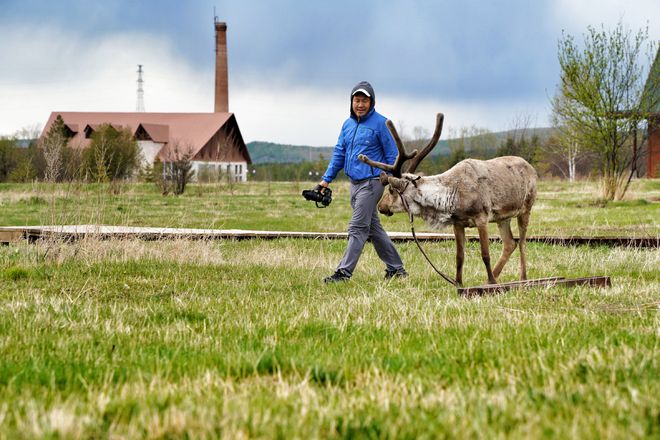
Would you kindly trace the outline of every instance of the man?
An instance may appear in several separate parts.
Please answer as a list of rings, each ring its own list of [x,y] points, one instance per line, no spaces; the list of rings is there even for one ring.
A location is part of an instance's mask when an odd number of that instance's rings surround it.
[[[357,84],[351,91],[350,117],[343,124],[340,135],[331,160],[319,186],[327,188],[342,168],[350,180],[350,200],[353,211],[348,230],[348,246],[334,274],[325,278],[324,282],[329,283],[347,280],[352,276],[367,239],[370,238],[379,257],[386,265],[386,279],[407,276],[402,261],[391,240],[382,227],[378,216],[377,205],[385,189],[378,178],[381,171],[366,164],[358,159],[358,154],[363,154],[376,161],[393,164],[398,152],[392,136],[386,126],[386,118],[375,111],[375,94],[371,85],[364,81]]]

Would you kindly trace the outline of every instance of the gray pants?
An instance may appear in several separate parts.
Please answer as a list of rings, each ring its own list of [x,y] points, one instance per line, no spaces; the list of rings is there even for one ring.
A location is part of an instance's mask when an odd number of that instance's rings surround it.
[[[351,276],[357,264],[367,239],[371,240],[379,257],[385,264],[387,270],[399,270],[403,268],[402,260],[392,242],[380,223],[377,205],[384,191],[384,187],[377,178],[358,182],[351,182],[350,189],[350,202],[353,209],[352,217],[349,223],[348,232],[348,245],[344,255],[337,268],[346,272]]]

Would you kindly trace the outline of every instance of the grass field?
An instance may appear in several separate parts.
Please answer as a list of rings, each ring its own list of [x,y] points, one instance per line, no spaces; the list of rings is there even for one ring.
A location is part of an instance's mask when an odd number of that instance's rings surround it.
[[[413,243],[397,244],[411,277],[387,283],[381,279],[385,270],[369,245],[351,282],[326,287],[320,280],[331,272],[345,249],[342,241],[305,240],[245,241],[101,241],[86,239],[74,243],[46,242],[0,246],[0,439],[33,438],[660,438],[660,251],[656,249],[552,246],[538,243],[528,244],[529,277],[611,275],[611,289],[538,288],[471,300],[462,299],[429,268]],[[265,184],[194,186],[182,197],[163,197],[147,185],[125,185],[117,196],[100,186],[0,185],[0,224],[7,225],[103,223],[126,225],[320,231],[343,231],[349,218],[347,187],[338,184],[331,208],[318,210],[298,196],[305,184]],[[592,183],[543,182],[531,226],[531,234],[660,236],[660,181],[638,181],[625,202],[605,203],[596,199],[597,187]],[[468,246],[464,278],[467,285],[480,284],[486,279],[476,243]],[[438,265],[453,272],[454,244],[448,241],[424,246]],[[387,230],[408,230],[405,215],[383,220]],[[501,282],[517,279],[517,251],[501,276]]]
[[[256,182],[243,185],[214,184],[193,186],[181,197],[162,197],[154,185],[121,185],[119,194],[112,194],[106,187],[90,184],[63,184],[54,186],[45,184],[0,184],[0,226],[59,224],[103,224],[141,226],[272,230],[327,231],[344,231],[350,216],[347,183],[333,185],[335,199],[329,209],[319,210],[300,196],[301,191],[314,185],[310,183],[268,183]],[[597,235],[660,236],[660,180],[639,180],[634,182],[626,200],[607,203],[597,198],[600,192],[594,182],[541,182],[530,226],[530,235]],[[399,215],[382,219],[386,229],[393,231],[409,231],[407,216]],[[415,228],[420,231],[427,230],[420,221]],[[492,224],[492,232],[496,234],[497,228]]]

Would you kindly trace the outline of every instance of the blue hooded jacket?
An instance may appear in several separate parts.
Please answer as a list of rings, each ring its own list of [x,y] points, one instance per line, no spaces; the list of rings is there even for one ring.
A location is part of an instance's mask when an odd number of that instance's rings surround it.
[[[343,169],[345,174],[352,180],[362,180],[379,177],[381,170],[370,166],[358,159],[358,154],[363,154],[375,161],[389,164],[393,164],[397,156],[398,152],[396,145],[386,125],[386,118],[375,111],[375,94],[371,85],[363,80],[352,89],[351,96],[350,117],[343,123],[337,144],[334,148],[332,157],[322,180],[328,183],[335,179],[339,171]],[[363,117],[359,119],[352,110],[352,97],[357,89],[365,89],[371,96],[371,106],[369,112]]]

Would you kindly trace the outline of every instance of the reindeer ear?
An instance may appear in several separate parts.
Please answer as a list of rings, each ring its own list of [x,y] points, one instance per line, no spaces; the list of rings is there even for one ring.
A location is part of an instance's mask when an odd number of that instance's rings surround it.
[[[389,177],[387,173],[383,171],[381,171],[379,178],[380,181],[383,186],[389,185],[388,184],[388,177]]]
[[[408,183],[405,181],[403,179],[391,176],[388,176],[388,181],[391,186],[395,189],[401,192],[403,192],[407,186]]]

